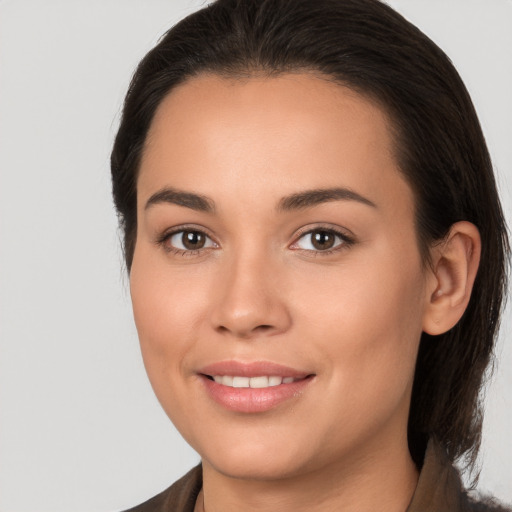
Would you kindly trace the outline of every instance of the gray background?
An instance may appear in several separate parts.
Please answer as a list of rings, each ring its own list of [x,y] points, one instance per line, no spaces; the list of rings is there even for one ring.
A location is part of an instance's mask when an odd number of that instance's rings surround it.
[[[129,507],[160,491],[198,461],[198,456],[183,442],[158,405],[144,374],[130,308],[127,279],[123,274],[115,215],[111,206],[108,156],[124,93],[135,64],[169,26],[204,3],[197,0],[4,0],[0,5],[0,512],[106,512]],[[473,96],[494,160],[508,221],[512,221],[512,132],[512,2],[508,0],[394,0],[389,2],[435,40],[451,57]],[[511,312],[507,310],[498,351],[499,364],[487,394],[480,488],[512,502],[512,346],[510,342]]]

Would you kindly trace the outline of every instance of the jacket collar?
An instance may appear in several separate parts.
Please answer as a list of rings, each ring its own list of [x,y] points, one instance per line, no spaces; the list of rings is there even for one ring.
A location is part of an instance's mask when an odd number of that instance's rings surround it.
[[[464,493],[459,474],[450,461],[441,445],[434,439],[430,439],[427,446],[423,467],[420,474],[418,484],[407,512],[457,512],[467,510],[467,501],[465,491]]]

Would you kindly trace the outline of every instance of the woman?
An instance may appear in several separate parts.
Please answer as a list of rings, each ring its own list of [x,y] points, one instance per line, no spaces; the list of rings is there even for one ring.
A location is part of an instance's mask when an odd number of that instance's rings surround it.
[[[176,427],[201,457],[202,465],[134,511],[327,510],[500,510],[497,505],[478,503],[467,495],[452,464],[458,459],[473,467],[482,430],[478,393],[492,352],[505,288],[506,232],[488,153],[469,95],[447,57],[422,33],[378,0],[220,0],[175,25],[140,64],[130,86],[112,156],[113,191],[122,226],[135,317],[146,369],[158,399]]]

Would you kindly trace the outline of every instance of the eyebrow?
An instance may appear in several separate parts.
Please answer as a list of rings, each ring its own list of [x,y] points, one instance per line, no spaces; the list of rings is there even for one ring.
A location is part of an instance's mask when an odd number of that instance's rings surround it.
[[[355,201],[371,207],[376,208],[375,203],[350,189],[336,187],[338,188],[318,189],[308,190],[282,197],[277,206],[278,211],[289,211],[306,209],[327,202],[343,200]],[[171,187],[167,187],[158,191],[151,196],[146,203],[145,208],[146,210],[157,204],[167,203],[185,207],[198,211],[210,213],[215,212],[215,205],[214,201],[207,197],[199,194],[183,191]]]
[[[279,210],[283,211],[300,210],[312,207],[327,202],[343,200],[355,201],[374,208],[378,208],[375,203],[355,192],[346,188],[330,188],[326,189],[317,189],[304,191],[287,196],[281,199],[278,206]]]
[[[173,204],[189,208],[198,211],[212,213],[215,211],[215,206],[213,201],[205,196],[189,192],[182,191],[171,187],[167,187],[158,191],[151,196],[146,203],[145,208],[146,210],[155,205],[164,203]]]

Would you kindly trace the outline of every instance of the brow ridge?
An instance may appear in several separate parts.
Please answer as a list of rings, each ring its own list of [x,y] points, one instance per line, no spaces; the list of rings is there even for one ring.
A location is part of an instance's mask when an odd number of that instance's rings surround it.
[[[343,200],[355,201],[371,207],[376,208],[375,203],[361,195],[347,188],[338,187],[333,188],[319,189],[313,189],[292,194],[281,199],[278,205],[278,209],[283,211],[300,210],[312,207],[327,202]]]
[[[146,210],[155,205],[165,203],[173,204],[189,208],[198,211],[213,213],[215,210],[215,204],[210,198],[196,193],[182,191],[172,187],[165,187],[152,195],[146,203],[145,208]]]
[[[315,189],[298,192],[281,198],[277,207],[278,211],[287,211],[300,210],[316,206],[327,202],[343,200],[355,201],[368,206],[376,208],[376,206],[373,202],[361,195],[347,188],[339,187],[333,187],[335,188]],[[198,211],[213,213],[215,210],[215,204],[213,200],[203,195],[184,191],[171,187],[165,187],[152,195],[146,203],[145,208],[146,210],[157,204],[167,203],[185,207]]]

